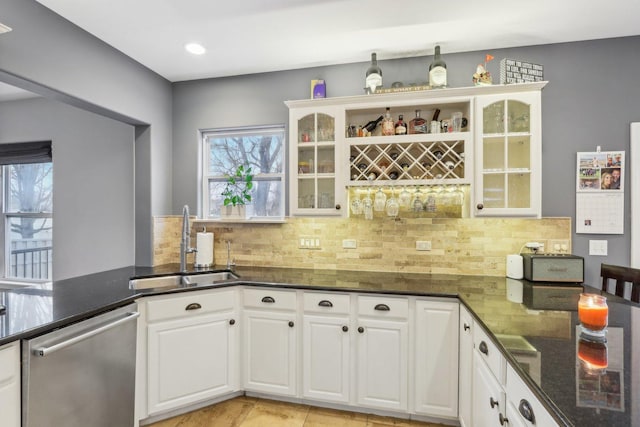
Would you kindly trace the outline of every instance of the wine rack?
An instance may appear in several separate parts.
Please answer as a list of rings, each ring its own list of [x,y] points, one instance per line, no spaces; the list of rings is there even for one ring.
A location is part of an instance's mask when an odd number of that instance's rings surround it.
[[[349,185],[365,185],[373,182],[391,184],[395,181],[399,184],[415,184],[431,182],[435,180],[452,183],[469,183],[470,175],[466,162],[465,154],[469,149],[468,134],[462,132],[455,134],[451,133],[447,134],[419,135],[354,138],[350,139],[350,157],[349,166],[350,178]]]

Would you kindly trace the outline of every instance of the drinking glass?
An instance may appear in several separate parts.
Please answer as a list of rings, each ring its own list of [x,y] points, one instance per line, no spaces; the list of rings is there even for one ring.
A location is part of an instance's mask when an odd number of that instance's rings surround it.
[[[386,194],[382,191],[382,187],[379,187],[375,195],[374,200],[374,210],[377,211],[384,211],[387,198]]]
[[[396,198],[395,197],[395,191],[393,187],[391,189],[391,197],[387,200],[386,205],[386,210],[387,216],[394,217],[398,216],[399,210],[399,204]]]
[[[411,204],[411,196],[410,192],[406,189],[406,186],[404,186],[403,189],[400,194],[399,197],[398,201],[400,206],[404,208],[409,209]]]
[[[372,220],[373,218],[373,202],[370,196],[370,189],[368,189],[367,192],[366,196],[363,198],[362,203],[362,209],[366,220]]]
[[[351,210],[352,214],[357,215],[363,214],[362,213],[362,203],[358,193],[356,189],[355,191],[355,197],[352,199],[351,204]]]
[[[419,212],[423,210],[423,206],[422,195],[421,191],[419,187],[416,187],[416,190],[412,204],[414,212]]]

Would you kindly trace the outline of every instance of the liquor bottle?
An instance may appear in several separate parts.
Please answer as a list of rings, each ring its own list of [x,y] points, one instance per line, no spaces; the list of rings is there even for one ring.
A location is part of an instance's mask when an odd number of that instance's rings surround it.
[[[432,62],[429,67],[429,83],[432,88],[445,88],[447,85],[447,74],[446,63],[442,60],[440,52],[440,46],[436,44],[434,58]]]
[[[392,117],[390,112],[390,108],[388,107],[387,106],[383,121],[382,122],[382,135],[395,135],[395,125]]]
[[[372,120],[370,121],[362,127],[362,129],[368,131],[366,132],[372,133],[380,122],[383,120],[383,116],[379,116],[376,120]]]
[[[377,87],[382,87],[382,73],[381,69],[377,64],[377,57],[376,53],[371,53],[371,66],[366,70],[365,86],[365,90],[367,94],[375,93]]]
[[[395,134],[398,135],[403,135],[407,134],[407,127],[404,121],[403,120],[403,115],[399,115],[399,118],[395,125]]]
[[[421,110],[415,110],[416,117],[409,122],[409,134],[424,134],[428,133],[426,121],[424,118],[420,117]]]

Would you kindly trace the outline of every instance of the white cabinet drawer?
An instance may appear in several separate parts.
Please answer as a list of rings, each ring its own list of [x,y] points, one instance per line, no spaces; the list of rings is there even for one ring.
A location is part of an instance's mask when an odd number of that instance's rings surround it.
[[[505,384],[506,370],[506,360],[484,330],[483,328],[476,324],[473,331],[474,339],[474,347],[481,357],[487,364],[495,377],[501,384]]]
[[[534,395],[530,389],[511,366],[507,364],[506,386],[507,398],[517,411],[517,415],[524,426],[556,426],[558,425],[546,409]]]
[[[349,314],[350,310],[350,296],[347,294],[329,293],[304,292],[304,311],[307,312],[334,314]]]
[[[280,290],[264,287],[266,288],[245,288],[243,291],[243,303],[244,307],[261,308],[283,310],[296,310],[296,290]]]
[[[6,382],[12,378],[19,378],[20,374],[20,353],[19,355],[20,349],[19,343],[16,342],[0,347],[0,383]]]
[[[396,298],[385,296],[360,295],[357,302],[358,310],[358,315],[370,316],[384,318],[408,318],[408,299],[403,297]]]
[[[237,291],[233,289],[218,291],[188,292],[180,296],[173,295],[165,298],[148,301],[147,309],[148,313],[147,316],[148,322],[205,314],[229,310],[234,310],[236,305],[236,296]]]

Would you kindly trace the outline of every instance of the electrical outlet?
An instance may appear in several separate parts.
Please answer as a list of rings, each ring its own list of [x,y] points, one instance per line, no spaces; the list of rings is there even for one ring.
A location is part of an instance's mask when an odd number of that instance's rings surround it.
[[[432,247],[431,241],[416,241],[416,250],[421,251],[429,251],[433,248]]]
[[[549,244],[547,250],[549,252],[555,254],[568,254],[569,252],[569,240],[549,240]]]
[[[357,247],[357,241],[354,239],[343,239],[342,242],[342,248],[349,249],[356,249]]]
[[[298,245],[299,249],[321,249],[320,239],[316,238],[308,237],[301,237],[303,238],[299,238],[299,243]]]

